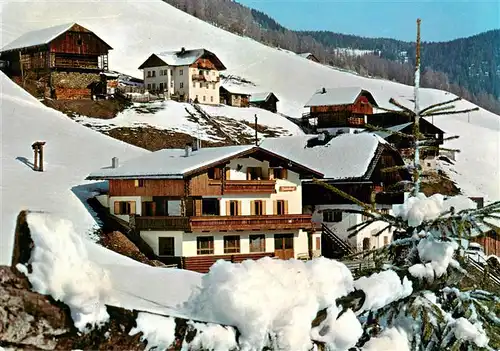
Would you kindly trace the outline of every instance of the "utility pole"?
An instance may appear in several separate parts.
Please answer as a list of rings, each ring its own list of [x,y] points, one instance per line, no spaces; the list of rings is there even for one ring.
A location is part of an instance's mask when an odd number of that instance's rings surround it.
[[[415,73],[414,80],[414,98],[415,104],[414,108],[415,118],[413,129],[414,140],[415,144],[414,167],[414,187],[415,185],[414,194],[416,195],[420,192],[420,173],[419,169],[420,165],[420,158],[419,141],[417,137],[419,134],[419,122],[420,118],[419,103],[419,96],[420,74],[420,25],[421,21],[420,17],[417,21],[416,55]]]
[[[255,122],[254,126],[255,132],[255,145],[258,146],[258,133],[257,129],[258,123],[258,118],[256,113],[255,116]]]

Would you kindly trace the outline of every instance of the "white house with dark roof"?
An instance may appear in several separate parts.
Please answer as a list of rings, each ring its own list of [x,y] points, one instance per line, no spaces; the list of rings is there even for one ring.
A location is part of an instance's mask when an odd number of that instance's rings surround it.
[[[215,54],[205,49],[199,49],[187,50],[183,48],[179,51],[171,51],[154,53],[143,63],[139,67],[143,72],[145,88],[151,92],[158,92],[164,94],[167,99],[173,98],[183,101],[196,101],[206,104],[219,104],[220,72],[226,69],[224,65]]]
[[[411,180],[408,171],[382,172],[382,169],[394,166],[403,166],[404,162],[399,153],[379,136],[371,133],[361,133],[359,134],[344,134],[337,136],[321,134],[264,139],[260,146],[272,152],[283,156],[292,155],[297,162],[323,173],[321,181],[332,185],[346,193],[366,203],[375,200],[377,208],[389,214],[392,210],[392,205],[403,201],[403,192],[394,189],[400,181]],[[312,219],[321,235],[322,254],[327,257],[336,258],[353,252],[382,247],[392,240],[393,230],[382,231],[386,223],[375,223],[363,229],[356,235],[350,238],[349,228],[362,223],[366,219],[359,213],[352,213],[353,210],[361,211],[361,207],[310,180],[305,179],[302,184],[303,194],[302,199],[305,213],[312,213]]]
[[[320,233],[313,234],[312,215],[302,213],[302,183],[303,179],[321,178],[323,174],[300,163],[289,153],[279,154],[258,146],[246,145],[193,150],[188,146],[184,149],[165,149],[145,155],[116,167],[108,167],[89,174],[88,179],[109,181],[109,192],[102,202],[108,207],[111,214],[128,223],[164,262],[175,263],[184,268],[204,272],[219,258],[236,262],[268,256],[285,259],[311,256],[315,250],[319,250]]]

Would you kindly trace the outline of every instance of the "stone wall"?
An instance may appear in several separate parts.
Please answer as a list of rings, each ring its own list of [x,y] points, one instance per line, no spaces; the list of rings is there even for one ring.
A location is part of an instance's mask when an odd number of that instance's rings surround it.
[[[91,93],[90,84],[100,81],[100,75],[97,73],[64,72],[63,72],[51,72],[51,84],[55,99],[65,100],[82,99],[91,99]]]

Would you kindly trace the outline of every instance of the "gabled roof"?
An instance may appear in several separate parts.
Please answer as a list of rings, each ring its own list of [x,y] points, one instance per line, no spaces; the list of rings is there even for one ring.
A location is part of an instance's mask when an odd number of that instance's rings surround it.
[[[232,159],[259,152],[282,159],[294,167],[302,169],[302,171],[322,177],[322,173],[302,165],[290,158],[285,157],[268,150],[252,145],[245,145],[241,146],[235,146],[204,148],[192,152],[186,158],[184,149],[165,149],[150,153],[135,159],[131,160],[116,168],[107,167],[92,173],[86,178],[91,180],[108,179],[139,179],[143,178],[170,179],[182,179],[201,170],[226,162]]]
[[[218,70],[225,70],[226,68],[214,53],[202,48],[196,49],[188,50],[182,49],[178,51],[167,51],[154,53],[138,68],[141,69],[148,67],[155,67],[153,66],[148,66],[147,63],[153,58],[161,61],[164,65],[173,66],[182,66],[191,65],[195,63],[198,59],[204,56],[210,56],[214,58],[215,64]]]
[[[324,179],[337,180],[341,180],[366,179],[370,177],[377,159],[381,155],[378,151],[381,146],[383,147],[386,143],[383,139],[373,134],[365,133],[357,134],[345,134],[332,138],[329,142],[322,146],[306,147],[310,138],[317,138],[319,135],[307,135],[264,139],[260,145],[262,147],[284,157],[293,157],[298,162],[309,168],[317,170],[324,174]]]
[[[20,49],[50,44],[49,43],[72,28],[74,26],[79,24],[76,23],[68,23],[59,25],[28,32],[22,35],[2,48],[0,52],[10,51]],[[110,49],[112,48],[109,45],[105,43]]]
[[[250,96],[251,94],[242,90],[238,89],[238,87],[232,86],[221,85],[220,87],[221,91],[222,89],[225,90],[231,94],[237,95]]]
[[[343,87],[339,88],[322,88],[316,91],[310,99],[305,105],[305,107],[325,106],[348,105],[353,104],[361,94],[366,95],[368,99],[372,105],[377,106],[376,102],[371,93],[370,92],[359,87]]]
[[[301,53],[297,54],[298,56],[308,59],[311,55],[315,60],[319,61],[315,55],[309,52],[305,53]]]
[[[401,124],[385,128],[387,131],[374,131],[373,133],[379,136],[384,139],[392,135],[389,131],[396,132],[400,132],[404,129],[413,124],[412,122],[408,122],[408,123]]]
[[[252,102],[267,102],[272,95],[274,95],[275,96],[277,101],[279,101],[275,95],[271,92],[262,92],[260,93],[255,93],[251,94],[249,101]]]

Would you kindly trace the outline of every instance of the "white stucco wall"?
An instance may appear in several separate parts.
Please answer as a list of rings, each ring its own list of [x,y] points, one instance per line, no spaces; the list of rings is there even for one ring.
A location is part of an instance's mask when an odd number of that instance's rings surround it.
[[[106,194],[101,194],[103,195],[98,195],[95,197],[99,202],[102,206],[108,208],[109,206],[109,196]]]
[[[249,236],[252,235],[265,234],[266,238],[266,252],[270,253],[274,252],[274,234],[294,234],[294,253],[295,257],[301,254],[308,253],[308,239],[306,231],[299,230],[289,231],[267,231],[235,232],[211,233],[186,233],[183,235],[182,256],[190,257],[191,256],[197,256],[197,237],[210,236],[214,236],[214,255],[224,255],[224,244],[223,237],[225,236],[240,235],[240,254],[246,254],[250,253],[249,244]],[[163,232],[166,236],[170,236],[169,232]]]
[[[183,236],[189,234],[185,234],[181,231],[141,231],[140,234],[141,238],[151,247],[156,255],[159,255],[159,242],[158,237],[174,237],[174,244],[175,248],[174,250],[175,256],[183,256]]]
[[[393,230],[387,230],[377,237],[373,236],[388,225],[383,222],[372,223],[369,227],[364,228],[353,237],[349,238],[348,237],[352,232],[348,232],[348,228],[361,223],[363,219],[361,214],[350,213],[342,212],[342,222],[323,222],[323,210],[333,210],[360,209],[360,207],[355,205],[317,205],[313,214],[312,222],[319,223],[323,223],[335,232],[335,234],[341,238],[348,240],[352,245],[358,248],[358,250],[362,250],[363,246],[363,239],[368,238],[370,239],[370,250],[374,247],[379,248],[384,246],[384,237],[387,237],[388,242],[392,241]],[[378,209],[389,209],[389,213],[393,213],[390,206],[379,206]]]
[[[219,71],[215,70],[202,70],[206,79],[206,81],[193,80],[193,75],[198,75],[200,70],[196,68],[189,68],[189,80],[190,84],[189,91],[189,97],[194,101],[197,95],[199,103],[206,104],[219,104],[220,102],[219,87],[220,89],[219,75]]]

